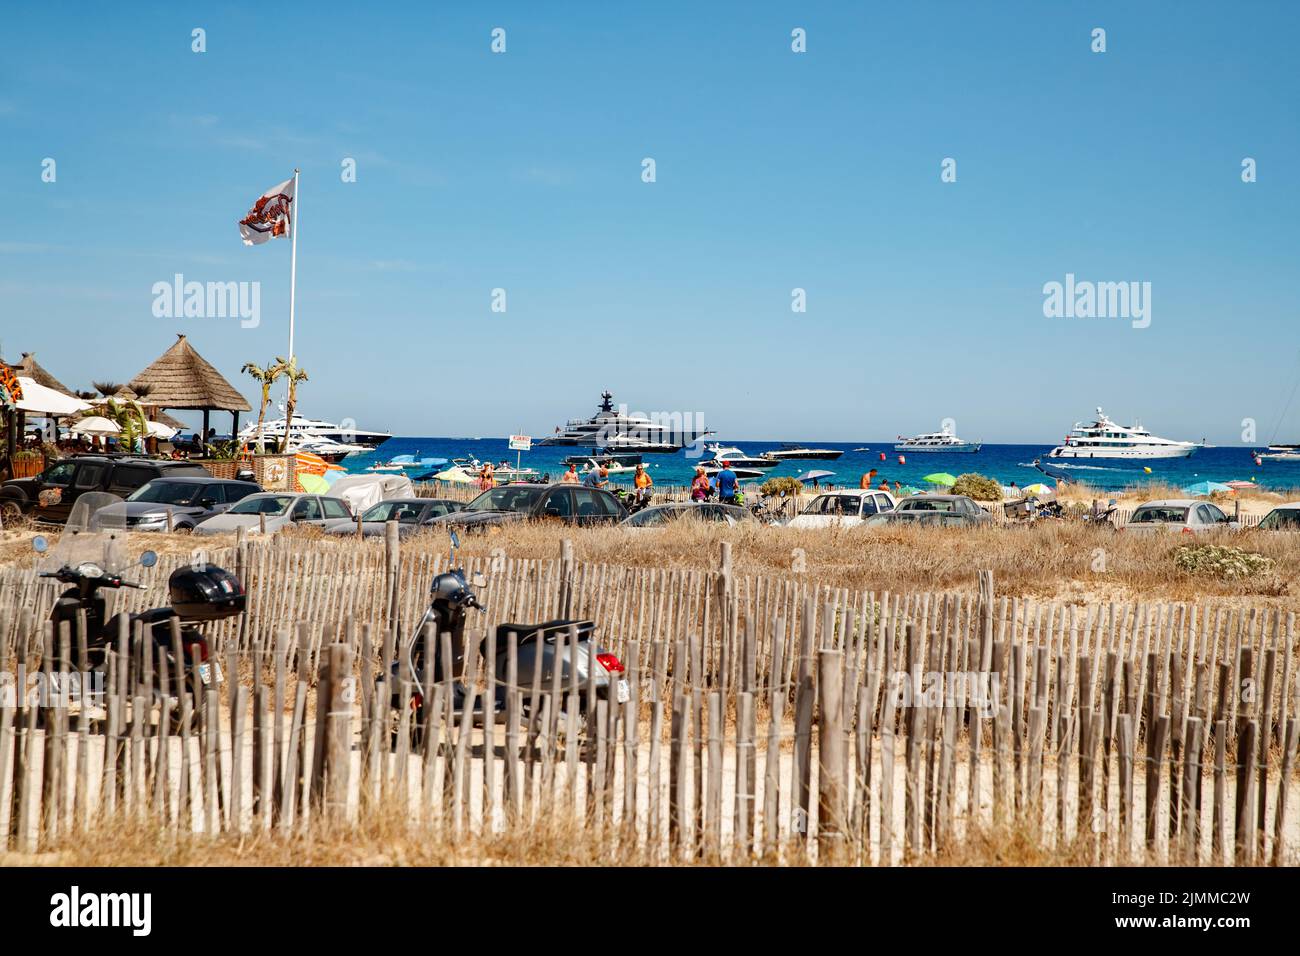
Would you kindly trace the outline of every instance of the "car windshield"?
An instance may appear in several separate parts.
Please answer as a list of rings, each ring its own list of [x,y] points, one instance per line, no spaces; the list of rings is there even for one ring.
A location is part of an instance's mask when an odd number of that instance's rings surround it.
[[[504,486],[486,491],[474,499],[464,509],[473,512],[494,511],[517,512],[528,512],[546,489],[536,487]]]
[[[897,506],[897,511],[920,511],[943,512],[952,512],[957,510],[957,501],[949,499],[906,499]]]
[[[1283,529],[1300,529],[1300,508],[1279,508],[1273,510],[1260,522],[1259,527],[1272,530]]]
[[[423,504],[400,501],[387,501],[378,503],[363,513],[362,518],[363,522],[386,522],[390,520],[396,520],[401,523],[415,523],[423,509]]]
[[[1131,522],[1136,524],[1147,523],[1181,523],[1187,521],[1188,507],[1142,507],[1137,510],[1132,517]]]
[[[129,495],[126,500],[152,503],[181,505],[190,503],[198,499],[205,488],[203,484],[158,480],[154,480],[146,483]]]
[[[230,508],[227,514],[237,514],[251,515],[264,514],[270,516],[282,515],[293,503],[296,499],[292,496],[286,495],[275,496],[256,496],[245,498]]]

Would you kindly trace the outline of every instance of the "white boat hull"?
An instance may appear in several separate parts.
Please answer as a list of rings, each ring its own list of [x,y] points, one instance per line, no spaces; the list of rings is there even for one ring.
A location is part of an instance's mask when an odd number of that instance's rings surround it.
[[[945,446],[912,446],[899,444],[894,446],[894,451],[902,453],[947,453],[951,454],[974,453],[979,452],[981,444],[968,444]]]
[[[1143,449],[1105,448],[1077,448],[1062,446],[1053,449],[1046,458],[1052,459],[1111,460],[1151,460],[1181,458],[1189,457],[1197,450],[1197,446],[1182,446],[1156,447]]]

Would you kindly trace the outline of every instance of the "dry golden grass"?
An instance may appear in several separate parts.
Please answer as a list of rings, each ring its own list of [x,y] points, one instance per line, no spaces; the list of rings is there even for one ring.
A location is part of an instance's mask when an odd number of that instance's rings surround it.
[[[1251,530],[1196,536],[1170,534],[1138,535],[1071,522],[1042,522],[1032,527],[1000,526],[969,530],[927,527],[803,529],[757,525],[727,527],[684,521],[661,528],[647,529],[559,527],[542,523],[508,525],[483,534],[462,534],[461,556],[487,559],[499,548],[510,558],[557,558],[561,538],[572,540],[578,560],[632,567],[705,570],[717,568],[720,542],[731,541],[734,566],[738,574],[791,574],[800,555],[807,580],[834,587],[895,591],[972,590],[979,569],[992,569],[999,594],[1077,602],[1219,598],[1300,610],[1300,595],[1291,583],[1300,580],[1300,535]],[[1234,582],[1176,570],[1173,557],[1179,547],[1193,542],[1229,545],[1270,557],[1275,563],[1272,573]],[[297,530],[283,534],[303,547],[324,549],[383,548],[382,540],[341,538]],[[133,534],[129,549],[188,555],[196,542],[188,535]],[[32,531],[17,531],[0,538],[0,565],[30,562]],[[403,553],[446,552],[446,534],[433,531],[402,539]],[[208,548],[234,545],[233,535],[203,539]]]

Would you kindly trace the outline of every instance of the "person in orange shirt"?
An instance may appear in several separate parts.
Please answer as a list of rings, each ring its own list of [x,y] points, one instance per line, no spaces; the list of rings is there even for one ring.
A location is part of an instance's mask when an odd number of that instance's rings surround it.
[[[634,485],[638,500],[647,500],[650,495],[650,490],[653,485],[653,481],[651,477],[645,469],[643,463],[637,463],[634,475]]]

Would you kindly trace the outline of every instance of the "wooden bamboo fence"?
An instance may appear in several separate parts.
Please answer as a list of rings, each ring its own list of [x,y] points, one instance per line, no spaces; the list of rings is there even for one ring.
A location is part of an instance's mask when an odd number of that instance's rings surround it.
[[[490,610],[471,624],[487,634],[481,652],[467,655],[461,680],[488,701],[504,688],[505,720],[485,728],[451,708],[452,687],[402,669],[395,690],[403,703],[420,694],[430,723],[413,742],[408,706],[390,712],[391,674],[447,555],[396,541],[243,540],[234,548],[191,556],[235,568],[249,587],[249,610],[209,632],[225,682],[187,687],[138,633],[120,633],[108,660],[101,710],[10,693],[0,710],[0,840],[31,852],[83,829],[146,816],[167,827],[208,834],[274,830],[300,832],[397,806],[452,835],[567,820],[611,853],[647,860],[801,858],[890,865],[959,849],[982,829],[1020,827],[1041,845],[1095,863],[1295,864],[1300,853],[1297,819],[1287,808],[1296,773],[1298,692],[1294,615],[1260,607],[1148,602],[1075,605],[995,597],[990,571],[971,593],[850,593],[789,576],[737,576],[725,543],[712,573],[579,563],[566,542],[556,560],[516,560],[500,553],[467,564],[490,575],[482,597]],[[495,654],[497,624],[585,616],[599,622],[598,641],[626,662],[631,698],[621,705],[560,684],[522,686],[515,677],[515,641]],[[0,673],[41,673],[52,686],[79,635],[43,623],[55,590],[22,568],[0,572]],[[143,573],[148,589],[121,599],[118,610],[158,605],[173,560]]]

